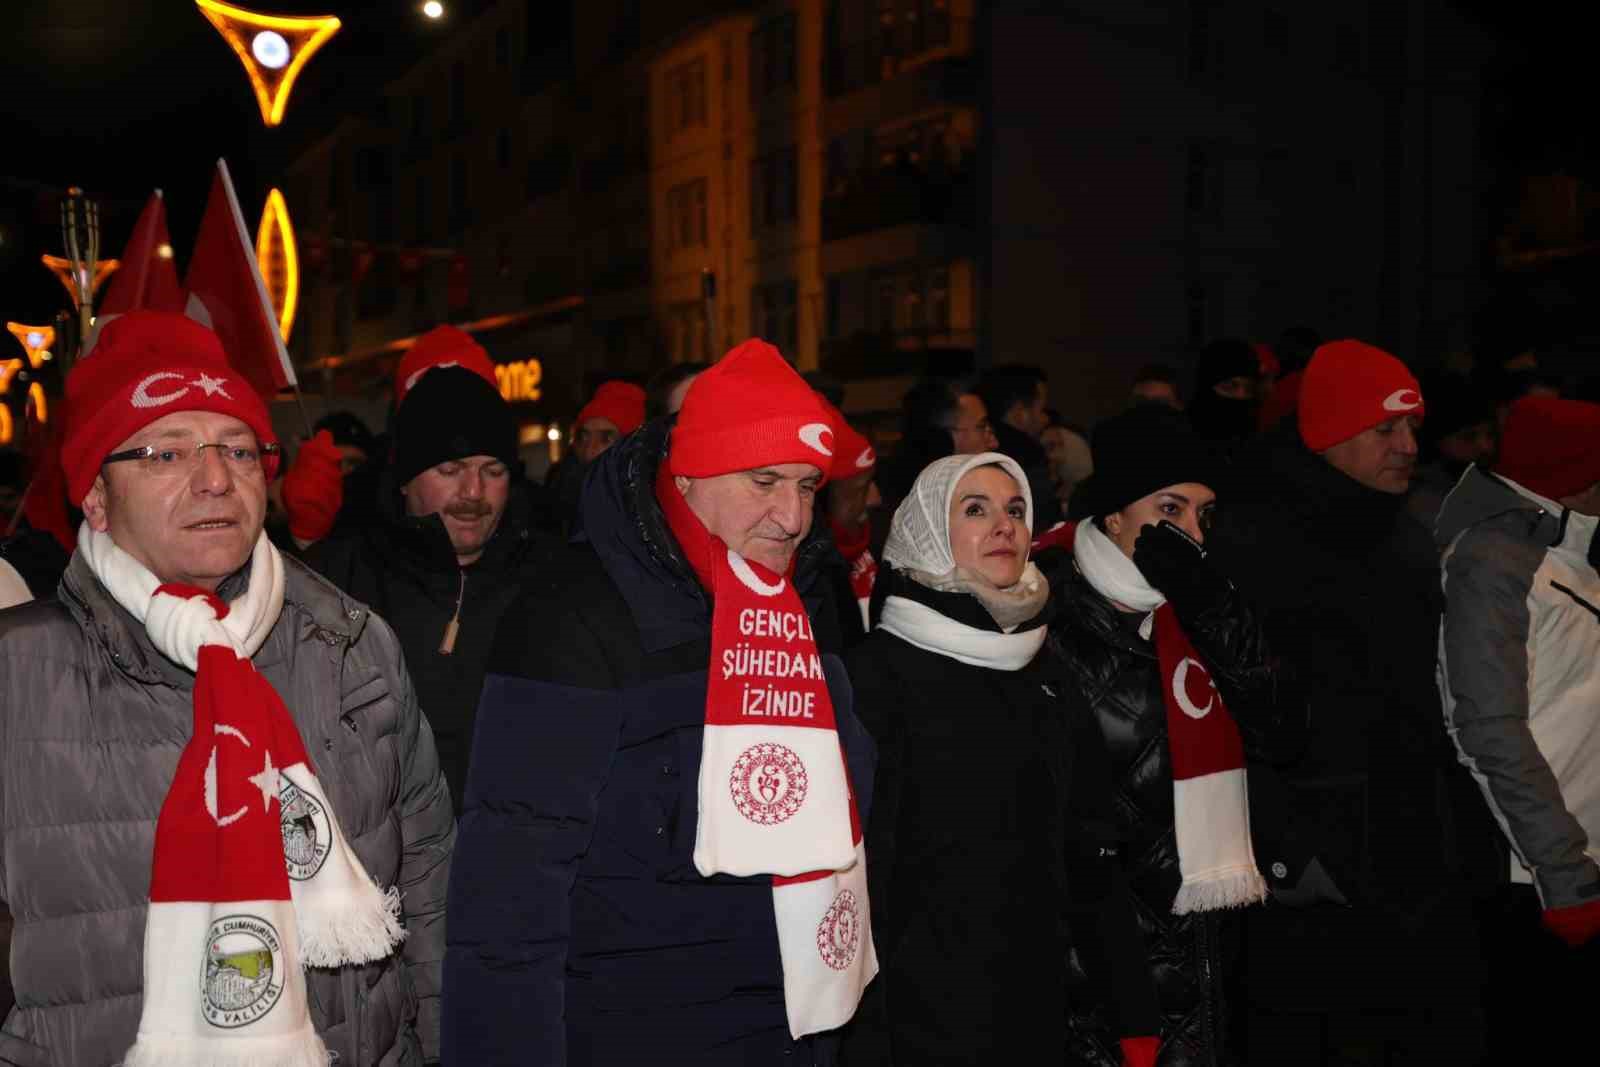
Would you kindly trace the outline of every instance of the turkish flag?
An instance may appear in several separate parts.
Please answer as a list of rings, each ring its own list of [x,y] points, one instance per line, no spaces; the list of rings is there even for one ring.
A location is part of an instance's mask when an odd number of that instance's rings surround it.
[[[106,294],[98,305],[97,314],[102,317],[138,309],[183,312],[185,305],[185,296],[177,274],[167,223],[163,194],[156,189],[143,208],[121,257],[121,268],[111,279]]]
[[[185,280],[189,298],[184,313],[217,332],[230,362],[268,402],[280,390],[298,383],[279,330],[277,317],[265,287],[225,161],[220,159]]]

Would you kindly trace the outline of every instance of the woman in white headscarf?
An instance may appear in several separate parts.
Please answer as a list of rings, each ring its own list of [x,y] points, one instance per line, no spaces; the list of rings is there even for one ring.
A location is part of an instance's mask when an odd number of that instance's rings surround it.
[[[845,1044],[845,1063],[941,1064],[1069,1061],[1066,1023],[1068,938],[1061,921],[1071,895],[1088,911],[1114,898],[1101,843],[1091,844],[1080,795],[1110,800],[1102,742],[1086,703],[1065,706],[1064,671],[1047,646],[1050,588],[1029,557],[1033,511],[1027,478],[1016,462],[996,452],[939,459],[923,471],[893,517],[873,598],[875,630],[846,656],[858,714],[878,742],[880,763],[867,833],[874,929],[882,970]],[[1084,926],[1125,936],[1095,939],[1094,957],[1139,958],[1119,972],[1142,976],[1144,963],[1124,890],[1120,909],[1109,905]],[[1127,1033],[1155,1034],[1154,996],[1147,988],[1123,1014]]]

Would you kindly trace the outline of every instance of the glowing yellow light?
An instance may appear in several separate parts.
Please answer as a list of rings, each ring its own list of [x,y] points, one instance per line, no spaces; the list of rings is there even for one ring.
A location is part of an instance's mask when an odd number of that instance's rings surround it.
[[[508,403],[523,402],[536,402],[542,397],[542,364],[537,359],[496,365],[495,373],[501,394]]]
[[[279,189],[273,187],[268,193],[256,239],[256,253],[263,280],[279,320],[280,334],[285,340],[289,338],[297,307],[299,280],[297,247],[285,200]]]
[[[75,308],[79,306],[80,296],[74,276],[73,264],[71,260],[46,254],[41,257],[41,262],[57,277],[69,294]],[[97,260],[94,266],[91,290],[91,296],[96,294],[105,281],[120,265],[120,261],[113,259]]]
[[[422,6],[422,11],[425,16],[431,19],[438,19],[442,17],[444,13],[444,8],[442,3],[437,0],[428,0]]]
[[[49,350],[55,339],[55,332],[53,326],[31,326],[16,322],[6,322],[7,330],[20,342],[27,354],[29,363],[36,370],[44,360],[51,358]]]
[[[554,441],[560,441],[562,436],[558,427],[551,427],[547,435],[549,440]]]
[[[173,258],[173,251],[172,246],[168,243],[162,243],[156,248],[156,253],[159,258],[169,260]]]
[[[0,363],[0,397],[8,393],[11,379],[23,367],[23,360],[14,358]],[[13,422],[8,408],[3,401],[0,401],[0,445],[11,444],[14,434]]]
[[[341,28],[340,20],[334,16],[303,17],[270,15],[251,11],[214,0],[194,0],[202,14],[211,22],[238,57],[253,88],[265,125],[275,126],[281,123],[295,80],[314,53]]]
[[[48,411],[45,392],[40,382],[32,382],[29,387],[29,401],[33,410],[35,419],[40,425],[48,421]]]

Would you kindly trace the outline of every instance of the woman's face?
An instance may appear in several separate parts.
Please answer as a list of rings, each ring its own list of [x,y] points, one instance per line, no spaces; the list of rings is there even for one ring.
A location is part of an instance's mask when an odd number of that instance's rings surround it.
[[[957,484],[949,518],[949,539],[952,556],[959,567],[980,574],[998,588],[1010,587],[1019,581],[1027,562],[1031,533],[1026,521],[1027,505],[1017,481],[1000,466],[987,465],[970,470]]]
[[[1145,525],[1157,525],[1164,520],[1170,521],[1202,545],[1210,525],[1217,495],[1208,487],[1197,483],[1182,483],[1164,488],[1137,501],[1120,511],[1105,517],[1105,530],[1112,541],[1131,559],[1137,538]]]

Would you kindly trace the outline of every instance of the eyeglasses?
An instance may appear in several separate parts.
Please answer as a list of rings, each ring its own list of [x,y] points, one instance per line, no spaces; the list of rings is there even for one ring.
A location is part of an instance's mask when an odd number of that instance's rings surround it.
[[[238,474],[249,474],[260,470],[265,457],[278,455],[281,447],[277,444],[257,445],[243,445],[235,443],[200,443],[196,444],[165,444],[158,446],[145,446],[108,455],[102,463],[134,462],[146,473],[159,477],[185,476],[192,473],[200,464],[205,449],[216,449],[229,469]]]

